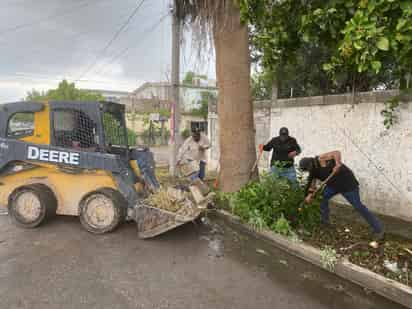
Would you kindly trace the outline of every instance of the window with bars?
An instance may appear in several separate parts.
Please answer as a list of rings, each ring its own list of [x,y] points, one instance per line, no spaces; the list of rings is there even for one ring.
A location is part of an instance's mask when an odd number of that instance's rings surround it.
[[[195,121],[191,121],[190,123],[190,127],[192,132],[194,131],[198,131],[206,133],[208,132],[208,122],[203,121],[201,122]]]
[[[126,129],[124,125],[123,117],[121,113],[117,113],[105,112],[103,115],[103,123],[105,138],[105,142],[106,146],[123,147],[127,147],[128,143],[127,142]]]
[[[96,124],[88,115],[81,111],[65,109],[66,110],[58,110],[53,112],[53,124],[54,144],[59,147],[83,149],[87,150],[94,149],[98,146],[98,137]]]

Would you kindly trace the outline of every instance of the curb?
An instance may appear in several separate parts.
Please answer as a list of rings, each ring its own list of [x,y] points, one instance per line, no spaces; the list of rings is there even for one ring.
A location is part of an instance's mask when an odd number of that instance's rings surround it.
[[[333,271],[323,267],[321,261],[321,252],[320,250],[306,244],[292,242],[285,237],[266,230],[260,231],[256,231],[241,222],[239,218],[223,210],[217,210],[214,214],[228,223],[255,237],[271,243],[274,246],[285,251],[290,254],[309,262],[325,270],[335,274],[342,278],[368,289],[380,295],[406,307],[412,309],[412,288],[361,267],[350,262],[345,258],[339,260],[336,265]]]

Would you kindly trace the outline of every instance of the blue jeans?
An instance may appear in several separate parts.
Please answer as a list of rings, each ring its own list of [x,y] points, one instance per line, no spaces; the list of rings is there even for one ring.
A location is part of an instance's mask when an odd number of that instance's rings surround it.
[[[379,233],[383,231],[382,225],[378,219],[363,205],[361,201],[359,191],[359,187],[353,191],[341,193],[343,196],[355,209],[367,222],[372,228],[375,233]],[[332,188],[327,185],[323,193],[323,199],[320,206],[321,210],[321,217],[323,223],[329,223],[329,200],[334,196],[339,193]]]
[[[190,180],[193,181],[198,178],[203,181],[205,179],[206,171],[206,162],[202,161],[200,161],[199,166],[199,170],[198,172],[193,174],[190,176]]]
[[[297,179],[295,167],[294,166],[287,168],[279,168],[275,166],[273,166],[272,165],[271,170],[272,175],[279,177],[283,177],[288,179],[293,183],[297,183]]]
[[[202,161],[200,161],[199,166],[199,172],[198,177],[203,181],[205,179],[206,171],[206,162]]]

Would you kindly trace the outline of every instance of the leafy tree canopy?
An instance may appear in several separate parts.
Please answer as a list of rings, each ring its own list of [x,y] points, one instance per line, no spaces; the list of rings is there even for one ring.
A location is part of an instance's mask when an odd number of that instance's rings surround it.
[[[33,89],[32,91],[28,92],[26,97],[26,101],[31,101],[54,100],[59,101],[63,100],[80,101],[101,101],[105,98],[100,94],[89,91],[76,88],[74,83],[70,83],[64,80],[57,85],[59,86],[55,89],[51,89],[46,92],[41,92],[37,90]]]
[[[188,85],[193,85],[195,79],[199,79],[206,80],[207,78],[207,76],[206,75],[196,74],[196,73],[192,71],[188,71],[185,75],[184,79],[183,80],[183,84]]]
[[[213,104],[213,103],[217,102],[217,96],[213,93],[205,91],[204,91],[202,92],[201,93],[201,99],[200,99],[197,104],[199,106],[191,110],[191,115],[196,116],[202,117],[203,119],[207,120],[208,113],[209,109],[209,104]]]
[[[369,88],[390,81],[397,77],[401,79],[401,89],[404,82],[405,73],[412,72],[412,1],[408,0],[240,0],[242,19],[251,25],[252,41],[255,48],[255,58],[258,58],[265,71],[276,72],[278,76],[284,76],[283,69],[287,71],[298,63],[302,63],[302,56],[307,57],[313,52],[317,54],[315,67],[327,72],[335,86],[346,87],[349,79],[358,84],[366,83],[363,88]],[[377,84],[373,86],[373,79],[377,77]],[[314,70],[300,72],[303,75]],[[311,65],[307,65],[302,68],[310,69]]]

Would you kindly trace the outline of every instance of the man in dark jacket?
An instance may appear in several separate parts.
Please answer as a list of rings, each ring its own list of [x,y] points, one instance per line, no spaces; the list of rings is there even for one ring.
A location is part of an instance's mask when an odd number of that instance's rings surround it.
[[[294,158],[301,153],[301,149],[297,142],[295,138],[289,136],[289,131],[286,127],[282,127],[279,132],[279,136],[275,137],[271,140],[265,145],[261,144],[259,147],[260,151],[269,151],[273,150],[271,162],[271,172],[276,176],[288,178],[292,182],[297,183],[296,175],[296,171],[294,165]]]
[[[346,199],[367,222],[373,230],[375,239],[379,240],[383,238],[384,232],[382,225],[378,219],[365,207],[361,201],[359,191],[359,183],[351,169],[341,162],[341,154],[338,150],[332,152],[326,153],[313,158],[303,158],[299,164],[301,170],[309,172],[308,185],[306,191],[306,195],[305,203],[311,203],[315,190],[315,180],[326,181],[326,186],[323,192],[323,199],[320,206],[322,222],[325,226],[329,224],[329,200],[335,195],[340,194]]]

